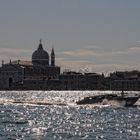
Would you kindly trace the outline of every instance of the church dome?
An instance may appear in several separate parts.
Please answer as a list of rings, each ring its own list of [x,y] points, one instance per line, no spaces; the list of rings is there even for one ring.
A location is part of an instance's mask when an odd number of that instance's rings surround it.
[[[49,65],[49,55],[43,48],[43,46],[40,39],[40,43],[37,50],[33,52],[32,57],[32,61],[33,65]]]

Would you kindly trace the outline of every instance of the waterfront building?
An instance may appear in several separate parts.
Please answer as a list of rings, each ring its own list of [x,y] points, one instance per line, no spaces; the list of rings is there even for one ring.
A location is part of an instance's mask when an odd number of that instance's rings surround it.
[[[54,50],[52,47],[51,58],[50,63],[49,60],[49,56],[48,52],[44,50],[41,40],[38,46],[38,49],[33,52],[32,56],[32,60],[30,61],[19,60],[13,61],[10,60],[10,62],[5,64],[4,65],[4,61],[2,61],[2,65],[0,68],[0,89],[20,88],[30,88],[35,89],[41,85],[44,87],[47,87],[48,79],[49,81],[58,79],[60,74],[60,67],[55,65],[55,55]],[[43,82],[43,84],[39,84]],[[40,87],[41,89],[42,87],[42,86]]]
[[[68,72],[64,72],[60,75],[60,79],[61,87],[63,90],[80,90],[78,89],[82,90],[85,90],[86,88],[86,83],[84,75],[81,73],[70,71]]]
[[[62,86],[61,86],[63,90],[97,90],[102,89],[103,85],[102,87],[102,82],[104,78],[104,76],[96,73],[84,73],[84,74],[77,72],[70,71],[68,72],[64,72],[64,73],[60,75],[60,81]]]
[[[108,88],[106,85],[107,89],[114,90],[122,90],[126,91],[129,90],[127,91],[134,90],[140,90],[140,73],[139,71],[135,71],[136,70],[132,71],[127,71],[121,72],[123,71],[115,72],[111,73],[109,77],[105,78],[109,80],[107,82],[108,84]]]

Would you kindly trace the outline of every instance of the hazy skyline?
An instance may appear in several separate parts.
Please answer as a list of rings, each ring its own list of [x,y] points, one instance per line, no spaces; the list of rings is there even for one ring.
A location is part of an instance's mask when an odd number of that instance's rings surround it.
[[[63,68],[78,69],[88,69],[95,72],[104,72],[118,70],[125,70],[140,69],[140,62],[139,64],[140,56],[140,9],[140,0],[115,0],[117,1],[109,0],[40,0],[26,0],[22,1],[16,0],[0,0],[0,60],[5,59],[3,60],[9,61],[9,59],[15,60],[16,59],[21,59],[30,60],[33,51],[38,48],[39,39],[42,38],[44,49],[50,52],[53,45],[56,55],[56,64],[62,66]]]

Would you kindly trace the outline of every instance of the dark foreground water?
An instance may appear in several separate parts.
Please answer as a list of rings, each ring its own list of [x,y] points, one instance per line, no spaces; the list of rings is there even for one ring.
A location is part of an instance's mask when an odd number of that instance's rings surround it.
[[[79,106],[75,105],[75,101],[87,95],[94,94],[100,94],[96,92],[42,92],[25,91],[23,92],[5,92],[0,92],[0,140],[55,140],[53,139],[60,140],[58,139],[67,140],[83,140],[81,139],[90,140],[140,140],[140,107],[130,108],[126,108],[119,105],[115,103],[110,105],[103,106],[103,105],[94,105]],[[47,105],[48,102],[53,105]]]

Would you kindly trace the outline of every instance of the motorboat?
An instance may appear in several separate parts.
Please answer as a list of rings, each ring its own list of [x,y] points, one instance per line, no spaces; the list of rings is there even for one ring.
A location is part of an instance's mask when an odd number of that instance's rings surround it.
[[[140,96],[137,95],[137,94],[134,96],[129,96],[125,93],[123,91],[120,95],[114,94],[106,94],[102,95],[90,96],[86,97],[83,99],[76,102],[78,105],[91,104],[100,104],[98,103],[104,104],[110,101],[116,101],[126,107],[130,106],[134,106],[135,103],[139,100]]]

